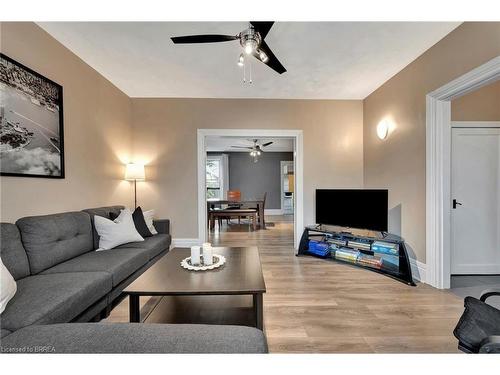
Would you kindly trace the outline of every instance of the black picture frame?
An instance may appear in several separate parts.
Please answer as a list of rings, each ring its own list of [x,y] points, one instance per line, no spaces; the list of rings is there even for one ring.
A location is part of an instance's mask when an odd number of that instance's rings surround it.
[[[56,175],[50,175],[13,172],[4,172],[0,170],[0,176],[21,177],[47,178],[58,179],[65,179],[64,143],[64,122],[63,99],[63,87],[57,83],[42,75],[0,52],[0,60],[2,59],[20,68],[26,72],[44,81],[53,86],[57,91],[57,98],[58,114],[59,148],[60,174]],[[0,76],[0,83],[3,83],[3,81]]]

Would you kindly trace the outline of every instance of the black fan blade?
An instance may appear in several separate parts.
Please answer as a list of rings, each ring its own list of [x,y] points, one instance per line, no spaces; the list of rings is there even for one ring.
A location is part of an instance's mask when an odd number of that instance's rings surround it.
[[[275,22],[265,22],[255,21],[251,21],[250,23],[254,28],[257,32],[258,31],[262,38],[263,39],[265,38],[270,30],[274,23]]]
[[[253,149],[253,147],[247,146],[249,147],[245,146],[231,146],[232,148],[236,148],[249,149]]]
[[[203,43],[207,43],[224,42],[228,41],[237,40],[238,36],[223,35],[213,34],[206,34],[204,35],[196,35],[186,36],[172,37],[171,39],[174,44],[182,44]]]
[[[269,142],[262,144],[262,147],[265,147],[270,145],[274,143],[272,140],[271,142]]]
[[[284,67],[276,57],[268,46],[265,41],[262,41],[260,45],[259,49],[266,54],[268,59],[264,63],[274,70],[278,73],[281,74],[287,71]],[[253,54],[254,57],[263,62],[260,58],[258,51],[254,51]]]

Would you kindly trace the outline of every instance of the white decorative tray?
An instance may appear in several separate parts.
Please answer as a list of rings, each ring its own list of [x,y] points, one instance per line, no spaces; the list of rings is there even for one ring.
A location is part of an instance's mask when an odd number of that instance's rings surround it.
[[[193,265],[191,262],[191,257],[184,258],[181,262],[181,266],[186,269],[196,271],[203,271],[210,270],[221,267],[226,262],[226,258],[225,257],[221,255],[213,254],[213,261],[212,265],[204,265],[203,262],[203,257],[201,254],[201,264],[199,265]]]

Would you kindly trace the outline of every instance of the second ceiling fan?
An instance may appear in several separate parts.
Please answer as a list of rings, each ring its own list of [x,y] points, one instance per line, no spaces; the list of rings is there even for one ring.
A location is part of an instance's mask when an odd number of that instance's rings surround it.
[[[207,43],[225,42],[229,41],[238,40],[243,48],[246,55],[251,55],[275,71],[280,74],[287,71],[264,40],[275,22],[270,22],[250,21],[248,28],[235,35],[208,34],[173,37],[170,39],[176,44],[184,44]],[[244,54],[242,53],[239,58],[238,64],[243,66],[244,60]]]
[[[258,144],[259,140],[258,139],[257,139],[250,140],[254,143],[253,144],[252,146],[232,146],[230,147],[237,148],[247,149],[251,150],[250,152],[250,156],[252,156],[254,160],[254,162],[258,162],[258,157],[264,152],[263,148],[268,146],[274,143],[273,141],[267,142],[260,145]]]

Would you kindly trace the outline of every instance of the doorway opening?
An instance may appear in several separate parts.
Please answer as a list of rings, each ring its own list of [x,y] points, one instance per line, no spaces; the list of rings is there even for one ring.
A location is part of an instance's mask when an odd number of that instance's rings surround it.
[[[426,97],[426,278],[425,282],[437,288],[444,289],[450,288],[451,278],[451,211],[452,207],[451,186],[451,101],[477,89],[500,79],[500,55],[430,93]]]
[[[302,176],[302,130],[271,130],[257,129],[253,130],[227,129],[198,129],[198,220],[200,241],[210,240],[217,243],[221,234],[238,233],[234,235],[228,234],[224,238],[242,242],[239,246],[245,246],[245,239],[267,240],[276,225],[286,229],[280,235],[290,234],[290,243],[296,250],[303,227]],[[239,245],[232,242],[233,247]]]

